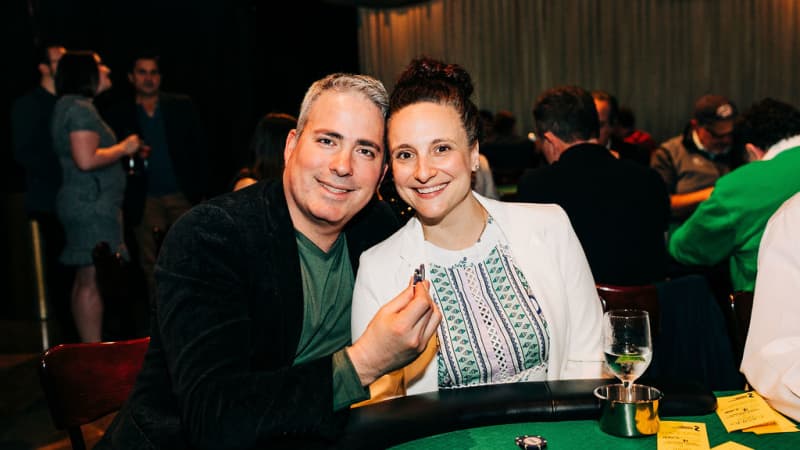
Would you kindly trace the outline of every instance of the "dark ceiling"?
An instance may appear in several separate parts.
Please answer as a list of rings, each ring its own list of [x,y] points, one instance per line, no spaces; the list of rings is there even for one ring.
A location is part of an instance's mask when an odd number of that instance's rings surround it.
[[[352,6],[376,8],[387,8],[407,6],[429,2],[431,0],[323,0],[327,3]]]

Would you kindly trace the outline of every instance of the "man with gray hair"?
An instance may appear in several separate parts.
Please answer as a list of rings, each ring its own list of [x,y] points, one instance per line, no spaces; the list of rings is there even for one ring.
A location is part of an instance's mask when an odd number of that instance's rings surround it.
[[[192,209],[172,227],[163,245],[156,269],[158,292],[150,346],[134,390],[97,448],[263,448],[305,440],[333,441],[345,424],[350,404],[369,398],[368,385],[382,375],[410,362],[423,350],[441,319],[429,296],[427,282],[423,290],[409,286],[377,313],[364,335],[350,346],[350,307],[355,274],[361,252],[389,236],[399,225],[387,206],[376,201],[376,189],[387,168],[384,131],[388,97],[381,82],[362,75],[333,74],[314,83],[304,97],[297,128],[289,133],[285,147],[283,180],[266,181],[211,200]]]

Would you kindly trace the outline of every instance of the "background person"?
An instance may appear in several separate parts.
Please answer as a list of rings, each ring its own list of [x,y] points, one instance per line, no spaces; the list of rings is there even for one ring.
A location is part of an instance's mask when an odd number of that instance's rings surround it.
[[[740,126],[743,141],[752,161],[717,180],[715,190],[670,237],[668,245],[669,254],[678,262],[690,266],[710,266],[727,263],[733,290],[740,291],[752,291],[756,279],[758,248],[767,221],[783,202],[800,190],[800,110],[791,105],[767,97],[756,103],[745,112]]]
[[[618,102],[615,96],[603,90],[595,90],[591,92],[597,110],[599,125],[599,129],[597,141],[598,144],[607,148],[617,157],[621,159],[627,159],[645,166],[649,166],[650,160],[650,153],[640,147],[617,138],[614,132],[619,120],[619,109]]]
[[[636,117],[634,112],[630,107],[624,106],[620,106],[618,113],[617,122],[612,132],[616,138],[630,144],[636,145],[646,150],[649,156],[658,147],[651,134],[646,131],[637,128]]]
[[[76,340],[77,336],[69,310],[71,286],[74,278],[71,270],[58,262],[65,243],[64,231],[55,212],[56,196],[61,186],[62,175],[58,157],[54,151],[50,127],[54,107],[57,100],[54,77],[59,61],[67,49],[59,45],[47,45],[41,53],[41,60],[37,67],[40,76],[39,85],[15,100],[11,112],[12,141],[15,160],[25,169],[25,209],[28,219],[38,232],[42,250],[44,277],[47,297],[65,334],[67,341]]]
[[[61,170],[58,159],[53,150],[52,137],[49,131],[54,107],[57,100],[54,77],[58,66],[58,62],[66,51],[65,47],[54,45],[46,48],[42,53],[42,61],[37,65],[40,76],[40,82],[38,86],[15,101],[11,112],[13,135],[14,157],[25,169],[26,190],[25,207],[29,217],[40,222],[40,226],[49,228],[49,224],[58,220],[55,216],[55,198],[61,183]]]
[[[661,281],[666,277],[667,257],[664,236],[670,218],[669,199],[663,183],[656,172],[629,159],[616,159],[606,145],[600,142],[598,135],[603,136],[602,128],[598,126],[600,108],[595,109],[598,100],[578,86],[562,86],[546,90],[538,99],[533,111],[537,135],[549,165],[525,172],[520,180],[517,200],[525,202],[559,204],[567,213],[584,250],[597,283],[621,285],[641,285]],[[608,123],[604,134],[608,142]]]
[[[773,407],[795,420],[800,420],[800,301],[796,295],[800,290],[800,192],[785,202],[769,220],[760,245],[758,260],[758,274],[756,280],[751,321],[747,336],[741,368],[748,381]]]
[[[104,115],[117,135],[138,134],[151,149],[145,169],[129,173],[124,208],[126,225],[133,228],[138,259],[148,286],[148,296],[152,302],[155,293],[155,282],[153,273],[159,247],[156,230],[164,233],[184,213],[207,196],[209,189],[208,150],[204,131],[192,101],[187,95],[165,92],[161,90],[162,77],[159,57],[153,54],[144,53],[135,56],[127,77],[134,90],[134,96],[109,107]]]
[[[281,113],[268,113],[257,124],[250,142],[249,163],[239,171],[233,180],[233,191],[246,187],[263,179],[276,179],[281,177],[284,165],[283,154],[286,138],[290,131],[296,127],[297,119],[289,114]]]
[[[672,221],[676,224],[683,222],[697,207],[700,203],[709,197],[718,178],[726,174],[738,165],[739,161],[732,149],[735,121],[738,115],[737,107],[724,96],[708,94],[701,97],[695,102],[693,114],[683,133],[664,142],[651,155],[650,166],[660,174],[670,195],[672,215]]]
[[[492,172],[494,182],[499,186],[512,193],[509,197],[513,196],[519,177],[526,168],[538,167],[543,161],[540,154],[536,150],[535,144],[528,138],[519,134],[517,128],[517,119],[510,111],[500,110],[494,115],[492,124],[491,133],[480,141],[480,153],[486,157]],[[483,127],[484,120],[480,120],[480,127]]]
[[[487,198],[498,200],[500,196],[495,184],[489,161],[484,155],[479,154],[479,165],[477,170],[473,174],[473,178],[472,187],[474,191]]]
[[[92,102],[96,95],[110,88],[109,71],[97,54],[90,51],[69,51],[61,58],[55,78],[55,87],[59,98],[54,109],[52,121],[52,139],[62,170],[63,182],[56,199],[56,212],[65,232],[66,244],[61,256],[62,264],[77,267],[71,297],[72,312],[80,338],[85,342],[101,341],[103,308],[91,252],[100,241],[107,242],[111,249],[127,255],[123,239],[121,208],[125,185],[125,174],[119,161],[123,156],[135,155],[142,143],[137,135],[130,135],[118,143],[114,133],[99,115]]]

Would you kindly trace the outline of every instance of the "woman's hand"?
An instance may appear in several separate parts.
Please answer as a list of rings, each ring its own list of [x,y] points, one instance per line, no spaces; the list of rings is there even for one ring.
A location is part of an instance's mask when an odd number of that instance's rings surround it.
[[[121,147],[125,156],[132,156],[139,151],[140,147],[142,147],[142,142],[137,134],[132,134],[127,137],[119,144]]]
[[[143,145],[141,140],[135,133],[129,136],[120,142],[111,146],[99,149],[100,137],[96,131],[83,130],[70,132],[71,154],[78,168],[85,171],[94,170],[118,162],[123,156],[131,156],[138,152]]]

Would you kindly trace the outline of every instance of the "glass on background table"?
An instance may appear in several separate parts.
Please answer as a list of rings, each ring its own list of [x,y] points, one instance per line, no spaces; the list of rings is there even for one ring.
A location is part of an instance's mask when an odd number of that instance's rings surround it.
[[[518,449],[514,441],[516,436],[525,435],[542,435],[547,441],[547,450],[580,449],[657,449],[657,437],[624,438],[612,436],[601,431],[597,420],[568,420],[548,422],[526,422],[470,428],[432,436],[407,442],[391,448],[397,450],[451,450],[455,449],[510,450]],[[702,422],[706,424],[710,447],[714,447],[728,441],[732,441],[757,450],[764,449],[800,449],[800,432],[758,435],[739,431],[728,434],[715,412],[702,416],[684,416],[661,418],[668,421]],[[714,393],[718,397],[733,395],[742,391]]]

